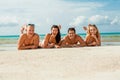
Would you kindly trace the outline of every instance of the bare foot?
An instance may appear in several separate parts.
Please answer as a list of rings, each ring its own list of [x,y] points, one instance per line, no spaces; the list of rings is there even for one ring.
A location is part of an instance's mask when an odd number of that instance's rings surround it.
[[[58,25],[60,31],[61,28],[61,25]]]
[[[21,34],[25,33],[23,32],[26,31],[27,27],[27,25],[26,24],[22,26],[20,32],[21,30]]]
[[[85,26],[83,26],[83,28],[86,32],[87,31],[87,27]]]

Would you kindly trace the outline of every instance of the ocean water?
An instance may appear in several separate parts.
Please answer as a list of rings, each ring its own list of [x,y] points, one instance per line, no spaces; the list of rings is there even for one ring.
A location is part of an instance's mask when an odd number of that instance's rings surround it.
[[[17,51],[17,43],[19,36],[20,35],[6,35],[4,36],[0,36],[0,51],[4,51],[5,48],[10,49],[8,50],[12,50],[16,49]],[[102,46],[107,46],[111,45],[115,46],[116,45],[120,45],[120,33],[101,33],[101,36]],[[44,39],[45,35],[46,34],[41,34],[39,35],[40,37],[40,41],[42,41]],[[81,36],[84,40],[86,35],[85,33],[79,33],[80,37]],[[63,37],[67,34],[61,34],[61,37]]]

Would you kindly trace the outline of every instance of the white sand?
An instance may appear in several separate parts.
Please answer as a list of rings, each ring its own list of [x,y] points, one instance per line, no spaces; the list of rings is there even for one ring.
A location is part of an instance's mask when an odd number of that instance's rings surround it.
[[[44,49],[30,50],[16,51],[18,50],[8,51],[0,51],[0,80],[120,80],[120,54],[119,49],[120,51],[120,46],[102,46],[100,47],[90,47],[74,48],[70,48],[52,49]]]

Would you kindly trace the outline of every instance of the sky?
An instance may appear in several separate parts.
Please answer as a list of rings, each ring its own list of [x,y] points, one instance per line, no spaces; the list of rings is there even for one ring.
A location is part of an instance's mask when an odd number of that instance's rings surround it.
[[[50,29],[52,25],[58,25],[60,24],[62,26],[61,31],[61,33],[67,33],[68,28],[71,27],[75,27],[77,33],[85,33],[84,29],[83,31],[83,26],[87,26],[89,24],[96,24],[98,28],[100,33],[111,32],[120,32],[120,8],[119,10],[120,4],[120,0],[1,0],[0,3],[0,35],[19,35],[21,26],[25,24],[35,24],[35,32],[39,34],[45,34],[50,33]]]

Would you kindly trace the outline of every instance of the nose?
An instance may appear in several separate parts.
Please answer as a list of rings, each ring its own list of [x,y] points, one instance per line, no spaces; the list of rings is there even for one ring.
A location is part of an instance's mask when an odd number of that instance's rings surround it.
[[[30,32],[31,34],[35,32],[31,30]]]

